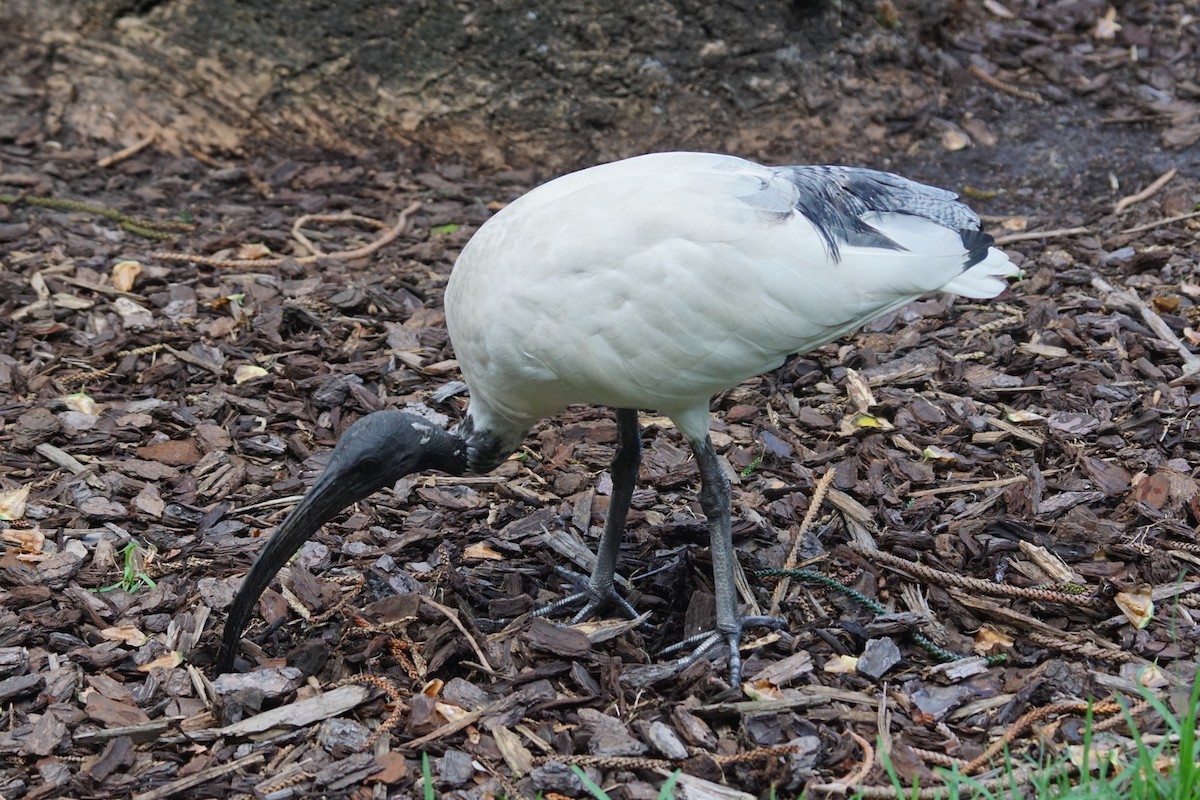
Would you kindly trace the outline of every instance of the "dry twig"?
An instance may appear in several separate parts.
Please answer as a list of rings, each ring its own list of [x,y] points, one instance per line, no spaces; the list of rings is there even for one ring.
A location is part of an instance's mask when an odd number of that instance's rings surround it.
[[[297,218],[293,224],[292,231],[293,238],[314,256],[328,256],[303,233],[303,226],[311,222],[326,222],[330,223],[349,222],[357,222],[378,229],[388,229],[387,224],[379,220],[351,213],[344,214],[306,214]]]
[[[1029,476],[1020,475],[1010,477],[979,481],[971,483],[936,487],[928,489],[917,490],[909,492],[908,496],[914,498],[951,493],[963,493],[1002,487],[1027,481]]]
[[[406,229],[411,215],[422,206],[420,200],[412,202],[399,216],[397,223],[376,240],[362,247],[328,254],[318,254],[294,258],[296,262],[303,264],[314,263],[322,260],[343,261],[351,261],[367,257],[399,237]],[[161,260],[201,264],[222,268],[272,268],[280,266],[287,259],[283,257],[252,259],[230,259],[162,251],[155,251],[150,255]],[[309,241],[301,233],[300,242],[303,246],[314,249]],[[330,217],[307,215],[300,220],[327,219]],[[361,221],[367,219],[350,214],[336,219],[355,219]],[[383,224],[376,220],[370,220],[371,225],[382,228]],[[294,234],[299,229],[294,227]]]
[[[1114,205],[1114,214],[1119,214],[1131,206],[1149,199],[1166,185],[1177,173],[1177,169],[1172,167],[1143,190],[1137,193],[1122,198]]]
[[[798,550],[804,535],[811,525],[823,502],[834,476],[835,470],[829,469],[819,480],[812,495],[808,509],[799,528],[794,535],[791,547],[783,567],[784,571],[794,569],[796,565]],[[773,617],[778,615],[781,603],[788,589],[790,582],[789,577],[783,577],[777,584],[772,594],[772,600],[768,615]]]
[[[633,756],[601,756],[584,754],[534,756],[532,763],[536,766],[552,762],[581,766],[590,766],[604,769],[629,770],[674,769],[677,765],[673,760]],[[722,767],[791,755],[803,751],[801,747],[792,745],[767,747],[731,754],[711,754],[713,761]]]
[[[1178,351],[1183,362],[1183,373],[1185,377],[1200,373],[1200,358],[1184,345],[1172,330],[1152,308],[1133,292],[1115,288],[1098,275],[1093,277],[1091,283],[1093,287],[1107,295],[1106,302],[1118,304],[1137,311],[1145,322],[1159,338],[1165,341]]]
[[[425,596],[421,596],[420,600],[446,617],[463,635],[479,659],[481,665],[492,673],[496,671],[478,644],[462,624],[456,613],[447,607]]]
[[[98,160],[97,166],[103,168],[107,168],[130,158],[143,150],[154,142],[158,136],[158,130],[156,129],[147,136],[131,145],[125,148]]]
[[[1200,218],[1200,211],[1190,212],[1169,217],[1152,222],[1125,229],[1118,233],[1125,234],[1139,233],[1178,222],[1196,218]]]
[[[231,773],[240,771],[254,764],[263,761],[265,757],[263,753],[259,752],[250,754],[242,758],[202,770],[143,793],[133,795],[131,800],[163,800],[185,792],[208,781]]]
[[[982,82],[1000,92],[1036,103],[1041,104],[1046,102],[1039,93],[1014,86],[999,79],[983,70],[978,64],[972,63],[968,68],[970,73]]]
[[[1112,714],[1112,716],[1095,724],[1095,730],[1106,730],[1119,724],[1125,719],[1119,703],[1109,701],[1104,703],[1062,702],[1036,709],[1024,715],[1012,724],[1001,738],[996,741],[983,753],[972,761],[960,764],[959,773],[968,776],[976,773],[1020,735],[1042,719],[1057,713],[1086,711],[1090,708],[1094,714]],[[920,790],[899,792],[893,786],[861,786],[844,780],[828,784],[809,785],[810,790],[843,795],[854,792],[856,796],[881,800],[893,798],[917,798],[921,800],[933,800],[948,797],[949,787],[928,787]],[[1031,765],[1013,769],[1008,773],[992,779],[972,782],[979,788],[1006,787],[1012,785],[1023,785],[1038,773],[1037,767]],[[1073,766],[1068,760],[1051,767],[1040,775],[1050,781],[1073,770]],[[1129,708],[1129,716],[1137,716],[1149,707],[1148,702],[1142,701]]]
[[[1047,230],[1043,231],[1030,231],[1005,235],[996,238],[994,244],[1000,246],[1017,242],[1038,240],[1090,234],[1091,230],[1085,227],[1073,227]]]
[[[862,764],[853,772],[842,779],[829,785],[840,785],[852,789],[861,785],[874,764],[875,753],[869,742],[852,729],[847,729],[847,733],[859,746],[863,752]]]

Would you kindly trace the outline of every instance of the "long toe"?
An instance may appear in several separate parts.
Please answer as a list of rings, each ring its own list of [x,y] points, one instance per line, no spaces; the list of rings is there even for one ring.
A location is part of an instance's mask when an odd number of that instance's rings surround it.
[[[687,638],[662,650],[661,654],[669,654],[689,650],[691,651],[679,659],[676,664],[682,669],[694,664],[704,657],[721,652],[718,648],[723,644],[729,653],[730,682],[732,686],[739,686],[741,678],[741,665],[740,646],[743,633],[747,627],[765,627],[775,631],[782,628],[786,625],[783,619],[766,616],[749,616],[739,618],[736,623],[727,630],[713,629]]]
[[[576,591],[553,602],[534,610],[531,615],[549,617],[582,601],[583,607],[571,617],[570,624],[576,624],[592,618],[605,608],[613,604],[630,618],[636,618],[639,614],[628,601],[618,593],[614,585],[610,584],[606,587],[598,587],[593,584],[589,576],[561,567],[556,567],[556,571],[572,583]]]

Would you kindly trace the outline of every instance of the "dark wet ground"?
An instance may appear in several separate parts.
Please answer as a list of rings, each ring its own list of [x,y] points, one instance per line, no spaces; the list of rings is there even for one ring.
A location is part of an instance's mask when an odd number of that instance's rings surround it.
[[[651,797],[669,769],[752,793],[790,793],[850,776],[885,785],[850,732],[874,746],[884,720],[899,774],[927,786],[937,753],[967,762],[1016,726],[1013,753],[1035,756],[1078,741],[1080,716],[1067,713],[1043,741],[1016,722],[1026,712],[1068,699],[1132,697],[1137,670],[1153,661],[1162,677],[1153,685],[1177,707],[1197,668],[1197,357],[1198,201],[1196,21],[1178,4],[1149,3],[1122,10],[1112,39],[1101,36],[1104,8],[1076,2],[949,32],[911,77],[944,85],[941,104],[898,119],[873,106],[887,91],[865,84],[863,117],[830,121],[828,138],[804,143],[804,156],[890,169],[963,192],[998,237],[1052,231],[1006,245],[1027,276],[991,304],[928,298],[715,399],[714,441],[734,472],[734,537],[757,603],[768,607],[777,581],[751,570],[783,567],[794,541],[807,568],[884,605],[885,617],[835,587],[793,577],[780,605],[789,630],[754,642],[747,658],[748,693],[728,688],[724,666],[701,662],[677,676],[651,654],[711,612],[708,555],[686,443],[661,419],[643,416],[645,459],[620,566],[654,629],[562,631],[522,616],[561,588],[552,567],[569,561],[564,542],[592,545],[606,507],[615,425],[606,409],[578,408],[536,427],[522,455],[483,479],[413,476],[326,527],[267,596],[248,635],[269,671],[212,683],[208,668],[236,582],[348,422],[378,407],[416,405],[455,423],[465,410],[439,300],[456,253],[493,210],[546,177],[527,170],[492,174],[383,151],[360,159],[262,150],[241,160],[170,158],[150,149],[102,169],[103,144],[9,135],[0,147],[0,409],[0,665],[0,796],[13,797],[292,795],[408,796],[427,752],[442,796],[581,794],[565,764],[580,764],[616,797]],[[390,226],[413,200],[422,201],[404,234],[363,259],[311,258],[291,229],[301,215],[352,212]],[[391,693],[316,711],[303,726],[255,734],[227,723],[304,699],[358,674],[379,675]],[[381,231],[361,223],[311,221],[304,230],[327,254],[368,245]],[[4,108],[35,122],[37,97],[8,91]],[[801,526],[819,480],[832,472],[830,492],[804,532]],[[850,393],[851,368],[868,380],[874,401],[859,408]],[[141,218],[132,229],[67,199]],[[147,238],[162,221],[187,222],[191,230]],[[1154,615],[1142,629],[1136,608],[1153,596]],[[928,651],[910,635],[918,629],[947,653]],[[1144,199],[1113,209],[1176,169]],[[214,258],[179,262],[158,252]],[[395,712],[392,729],[367,740]]]

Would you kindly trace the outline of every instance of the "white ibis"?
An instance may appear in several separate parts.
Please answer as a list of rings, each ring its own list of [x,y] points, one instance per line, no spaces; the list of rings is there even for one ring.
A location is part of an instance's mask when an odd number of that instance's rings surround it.
[[[656,409],[670,418],[690,444],[701,474],[699,496],[710,534],[717,611],[714,630],[682,643],[695,649],[688,661],[724,645],[735,686],[740,676],[739,643],[746,626],[779,626],[779,619],[743,616],[737,604],[728,483],[708,434],[712,395],[781,365],[787,356],[812,350],[926,293],[940,290],[972,298],[994,297],[1018,270],[981,230],[979,217],[950,192],[873,170],[826,166],[769,167],[726,155],[666,152],[609,163],[557,178],[514,201],[485,223],[463,249],[444,292],[447,325],[470,396],[469,412],[456,430],[444,431],[415,415],[389,410],[366,415],[345,431],[321,477],[261,550],[230,609],[216,670],[229,671],[245,625],[262,590],[298,548],[337,512],[414,471],[432,469],[454,474],[489,472],[518,448],[535,422],[580,402],[615,408],[619,438],[612,466],[612,495],[594,569],[571,596],[540,610],[544,614],[581,601],[577,622],[612,604],[633,613],[614,588],[614,572],[641,454],[637,409]]]

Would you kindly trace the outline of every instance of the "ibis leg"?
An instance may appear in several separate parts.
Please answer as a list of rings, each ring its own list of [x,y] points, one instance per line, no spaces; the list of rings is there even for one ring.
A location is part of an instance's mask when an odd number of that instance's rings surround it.
[[[782,627],[784,623],[778,618],[763,616],[744,616],[739,612],[735,579],[736,557],[732,542],[730,496],[730,485],[709,438],[690,442],[699,468],[701,480],[700,501],[707,520],[710,537],[716,605],[716,629],[687,639],[663,651],[674,652],[694,645],[692,652],[682,660],[683,665],[693,663],[719,645],[725,644],[729,650],[731,681],[735,686],[740,682],[741,664],[739,648],[743,630],[750,626]]]
[[[615,589],[616,565],[641,458],[641,442],[636,410],[618,409],[616,413],[618,435],[616,452],[611,467],[612,489],[609,508],[597,553],[597,561],[590,578],[566,569],[558,570],[579,585],[579,591],[534,611],[534,616],[546,616],[576,602],[584,601],[584,606],[572,619],[572,623],[578,623],[591,617],[608,604],[615,603],[631,618],[638,616],[636,611]]]

